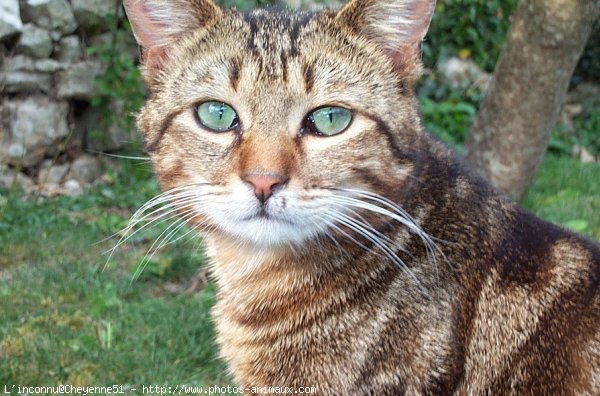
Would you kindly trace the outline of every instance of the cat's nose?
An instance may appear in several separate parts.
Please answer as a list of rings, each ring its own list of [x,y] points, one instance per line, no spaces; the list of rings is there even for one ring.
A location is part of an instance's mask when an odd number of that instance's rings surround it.
[[[263,204],[272,196],[273,192],[276,188],[281,187],[289,181],[288,177],[282,174],[276,174],[260,175],[248,174],[243,177],[243,180],[251,185],[254,189],[255,194],[258,199]]]

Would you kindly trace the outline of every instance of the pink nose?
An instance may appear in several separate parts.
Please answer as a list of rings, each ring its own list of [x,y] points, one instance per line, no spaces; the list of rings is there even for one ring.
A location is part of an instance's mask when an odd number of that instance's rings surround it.
[[[270,174],[264,175],[248,174],[243,177],[244,181],[252,185],[254,189],[256,197],[258,198],[260,202],[264,204],[272,195],[275,188],[282,186],[287,183],[288,177],[284,175],[280,174]]]

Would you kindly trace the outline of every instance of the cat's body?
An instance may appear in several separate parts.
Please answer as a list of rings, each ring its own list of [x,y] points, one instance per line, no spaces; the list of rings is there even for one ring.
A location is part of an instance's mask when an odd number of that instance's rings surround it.
[[[342,250],[320,250],[318,245],[308,246],[305,256],[274,253],[263,258],[259,266],[255,261],[262,253],[235,247],[235,242],[209,238],[217,279],[225,280],[219,294],[215,314],[222,354],[241,383],[318,387],[324,395],[450,395],[600,395],[600,267],[600,250],[596,245],[522,211],[468,173],[438,144],[424,138],[423,167],[415,176],[435,183],[422,184],[415,181],[402,207],[418,216],[422,229],[439,231],[440,247],[446,256],[428,271],[419,270],[432,262],[418,237],[401,231],[385,233],[415,257],[402,256],[429,293],[425,294],[393,263],[382,260],[380,254],[354,248],[352,242],[342,242]],[[246,276],[239,276],[248,262],[260,269]]]
[[[418,49],[433,9],[432,1],[394,2],[355,1],[339,13],[299,14],[259,11],[248,14],[220,10],[206,0],[126,1],[127,10],[145,57],[145,77],[152,94],[139,118],[160,183],[187,222],[202,230],[218,289],[218,301],[214,311],[219,347],[237,382],[244,386],[316,387],[320,395],[542,395],[600,395],[600,247],[590,241],[527,214],[456,160],[450,151],[422,132],[411,87],[419,74]],[[319,109],[350,109],[353,118],[345,125],[343,113],[327,113],[331,126],[346,125],[328,136],[313,133]],[[233,109],[231,128],[215,129],[208,125],[217,125]],[[205,103],[214,103],[209,113],[201,113]]]

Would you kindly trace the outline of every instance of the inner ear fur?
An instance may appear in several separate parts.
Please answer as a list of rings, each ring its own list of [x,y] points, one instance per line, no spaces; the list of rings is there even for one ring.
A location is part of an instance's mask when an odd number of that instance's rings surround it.
[[[142,62],[149,71],[160,69],[168,57],[171,46],[179,39],[199,29],[204,28],[222,15],[222,10],[210,0],[124,0],[124,6],[135,37],[141,49]]]
[[[398,72],[407,75],[420,73],[420,45],[428,30],[435,8],[436,0],[353,0],[344,7],[335,18],[355,33],[362,36],[379,46],[390,59]]]

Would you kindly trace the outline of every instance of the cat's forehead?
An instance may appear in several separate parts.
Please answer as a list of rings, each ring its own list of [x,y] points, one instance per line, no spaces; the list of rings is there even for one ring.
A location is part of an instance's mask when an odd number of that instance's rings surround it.
[[[293,56],[297,54],[301,32],[305,32],[312,21],[316,19],[317,14],[310,12],[293,12],[274,8],[272,9],[259,9],[246,12],[241,14],[245,25],[245,43],[247,51],[262,58],[283,57]]]
[[[196,35],[194,39],[183,43],[185,55],[177,60],[187,77],[193,78],[193,73],[204,74],[228,74],[229,79],[237,81],[240,77],[246,76],[247,85],[271,84],[275,80],[286,85],[306,73],[311,74],[311,70],[317,70],[317,59],[326,58],[334,52],[340,52],[341,45],[334,39],[339,33],[332,25],[330,16],[323,12],[291,11],[274,8],[268,8],[242,12],[228,9],[223,18],[204,32]],[[339,56],[338,59],[350,60],[349,56]],[[224,78],[219,78],[220,83],[225,84]]]
[[[165,91],[171,100],[192,102],[199,97],[218,98],[239,109],[246,106],[251,113],[267,112],[271,114],[285,111],[290,102],[302,102],[303,106],[312,107],[329,103],[369,102],[364,93],[396,89],[386,58],[374,47],[336,23],[335,13],[326,11],[314,12],[295,12],[273,9],[259,9],[247,12],[228,10],[216,23],[181,43],[182,50],[171,65],[173,71],[162,75],[171,90]],[[372,101],[379,102],[379,94]]]
[[[258,48],[267,43],[271,43],[275,40],[288,40],[293,43],[297,40],[301,30],[310,24],[319,14],[315,12],[303,11],[292,11],[276,8],[267,8],[265,9],[256,9],[241,13],[241,16],[250,29],[248,40],[249,45]]]

